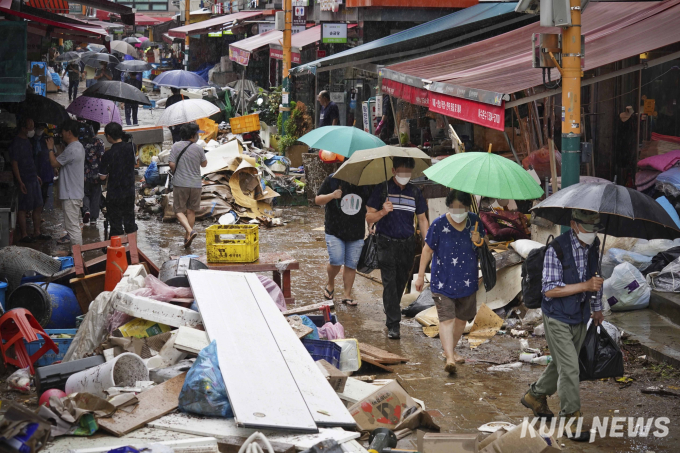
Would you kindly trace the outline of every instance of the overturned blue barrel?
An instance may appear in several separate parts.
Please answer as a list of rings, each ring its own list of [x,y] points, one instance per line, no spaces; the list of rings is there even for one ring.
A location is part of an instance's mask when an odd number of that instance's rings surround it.
[[[46,283],[28,283],[20,286],[11,293],[6,303],[7,310],[15,308],[24,308],[30,311],[44,329],[67,329],[76,327],[76,317],[83,314],[73,291],[67,286],[51,283],[45,288]]]

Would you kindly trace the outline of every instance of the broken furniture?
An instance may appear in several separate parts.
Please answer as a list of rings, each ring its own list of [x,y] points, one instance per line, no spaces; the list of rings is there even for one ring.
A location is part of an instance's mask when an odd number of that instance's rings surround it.
[[[15,366],[19,368],[24,368],[29,367],[31,374],[35,374],[33,364],[49,350],[59,354],[59,349],[51,338],[47,335],[38,322],[28,310],[22,308],[18,308],[9,311],[0,318],[0,337],[2,341],[0,345],[0,350],[4,362]],[[36,352],[29,356],[24,340],[28,343],[39,340],[37,333],[43,337],[44,345]],[[16,358],[8,357],[7,351],[14,346],[14,354]]]
[[[295,300],[291,292],[291,270],[298,270],[300,266],[299,262],[285,253],[260,253],[259,259],[252,263],[208,263],[205,255],[198,259],[207,264],[210,270],[253,273],[251,272],[264,272],[271,271],[273,280],[281,289],[285,298],[286,304],[294,304]]]

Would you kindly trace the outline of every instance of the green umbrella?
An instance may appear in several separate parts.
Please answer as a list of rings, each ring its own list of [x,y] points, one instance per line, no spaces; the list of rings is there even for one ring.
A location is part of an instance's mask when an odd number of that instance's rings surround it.
[[[535,199],[541,197],[544,193],[540,186],[525,169],[510,160],[498,155],[487,152],[466,152],[451,156],[437,163],[423,172],[429,179],[445,186],[472,194],[486,197],[519,200]]]
[[[374,185],[382,183],[390,179],[392,175],[393,161],[393,157],[409,157],[414,159],[416,165],[412,172],[412,178],[416,178],[423,175],[423,173],[430,166],[431,158],[418,148],[406,148],[386,145],[378,148],[357,151],[354,155],[344,162],[338,170],[334,173],[334,178],[346,181],[351,184],[360,186],[365,185]]]
[[[349,126],[325,126],[316,129],[299,138],[298,141],[305,143],[311,148],[326,150],[349,158],[355,151],[376,148],[385,146],[385,143],[377,137],[357,128]]]

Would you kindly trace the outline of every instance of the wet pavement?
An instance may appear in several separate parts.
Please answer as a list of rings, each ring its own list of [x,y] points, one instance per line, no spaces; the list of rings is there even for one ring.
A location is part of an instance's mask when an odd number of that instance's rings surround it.
[[[354,338],[408,358],[408,363],[394,366],[396,373],[392,374],[370,367],[361,370],[359,374],[374,374],[379,378],[396,378],[413,397],[423,400],[443,432],[474,433],[480,425],[493,421],[506,421],[517,423],[531,414],[518,402],[529,384],[537,379],[544,367],[528,364],[510,372],[490,372],[486,369],[494,363],[508,363],[518,361],[519,339],[499,334],[473,351],[463,339],[457,351],[470,360],[460,367],[457,376],[452,377],[445,373],[440,341],[426,337],[414,319],[403,319],[401,341],[387,340],[382,305],[380,284],[358,275],[354,287],[354,297],[359,303],[358,307],[337,306],[337,314],[348,338]],[[637,358],[644,353],[638,345],[624,345],[626,357],[626,374],[634,379],[629,385],[620,384],[612,380],[585,382],[581,385],[582,410],[589,421],[591,417],[666,417],[670,419],[668,436],[660,438],[653,436],[654,426],[647,438],[629,438],[628,421],[622,422],[624,437],[599,439],[592,444],[576,444],[564,439],[565,451],[582,452],[647,452],[678,451],[680,409],[677,398],[640,394],[642,388],[662,385],[671,392],[680,393],[680,374],[675,369]],[[298,306],[322,301],[327,257],[323,231],[314,231],[323,225],[323,210],[317,207],[283,207],[284,227],[260,230],[260,252],[286,252],[300,262],[300,270],[292,271],[292,290]],[[188,251],[182,247],[182,229],[177,222],[162,223],[159,218],[139,221],[138,245],[158,266],[172,256],[189,253],[205,255],[205,229],[211,222],[197,224],[198,237]],[[46,212],[44,229],[56,238],[62,230],[58,210]],[[86,243],[104,239],[101,219],[98,226],[83,226],[83,238]],[[51,242],[38,247],[49,253],[68,250]],[[529,346],[545,348],[545,339],[529,337]],[[557,396],[549,398],[551,408],[558,413],[559,402]],[[341,280],[338,276],[335,287],[340,289]],[[408,447],[408,441],[402,441],[399,447]]]

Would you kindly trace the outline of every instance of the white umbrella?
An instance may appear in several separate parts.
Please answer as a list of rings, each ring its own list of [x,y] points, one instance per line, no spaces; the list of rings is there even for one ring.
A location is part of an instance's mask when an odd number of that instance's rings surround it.
[[[110,46],[111,50],[114,50],[121,53],[132,56],[137,56],[138,54],[137,49],[131,45],[126,42],[122,41],[112,41]]]
[[[205,118],[220,112],[219,108],[210,102],[199,99],[188,99],[176,103],[166,109],[158,121],[156,126],[173,126],[194,121],[198,119]]]

